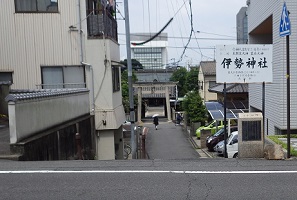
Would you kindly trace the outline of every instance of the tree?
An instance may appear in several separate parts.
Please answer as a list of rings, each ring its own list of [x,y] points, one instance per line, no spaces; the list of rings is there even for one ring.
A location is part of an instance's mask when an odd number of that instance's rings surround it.
[[[180,68],[173,72],[172,77],[171,75],[170,81],[178,81],[177,86],[178,91],[178,95],[179,97],[183,97],[186,93],[187,92],[186,83],[187,72],[186,68],[182,67],[180,67]]]
[[[123,70],[121,74],[121,78],[122,96],[122,103],[126,114],[130,112],[129,90],[128,77],[128,70]],[[132,81],[133,83],[137,81],[137,78],[133,70],[132,75]],[[134,103],[136,106],[137,101],[137,97],[134,96]]]
[[[186,113],[188,117],[188,119],[192,122],[201,122],[202,126],[204,124],[208,117],[206,108],[205,107],[198,92],[194,90],[187,93],[184,100],[182,105],[183,109]]]
[[[143,65],[137,60],[135,59],[131,59],[131,61],[132,69],[136,70],[141,69],[143,69]],[[127,59],[123,60],[125,61],[120,61],[121,64],[125,66],[126,66],[127,69]]]
[[[192,90],[198,91],[198,72],[199,74],[198,68],[191,68],[191,69],[187,74],[186,80],[185,83],[187,91],[194,91]]]

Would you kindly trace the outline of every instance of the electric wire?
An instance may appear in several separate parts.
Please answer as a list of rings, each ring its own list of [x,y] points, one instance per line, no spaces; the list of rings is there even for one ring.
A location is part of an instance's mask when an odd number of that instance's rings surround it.
[[[151,41],[161,34],[166,27],[172,22],[173,18],[171,18],[167,23],[159,32],[152,36],[149,36],[151,37],[147,40],[143,42],[137,43],[136,42],[130,43],[135,46],[140,45],[146,44],[147,43]]]
[[[186,51],[187,47],[189,44],[191,40],[193,31],[194,31],[193,26],[193,22],[192,7],[191,0],[189,0],[190,13],[190,17],[191,29],[189,38],[187,44],[186,44],[184,49],[182,53],[182,54],[177,62],[177,63],[181,62]]]
[[[237,40],[236,38],[232,39],[234,38],[222,38],[206,37],[197,37],[197,39],[202,40],[224,40],[231,41],[235,41]],[[189,38],[185,36],[177,37],[171,36],[167,36],[167,38],[178,39],[187,39]],[[143,36],[145,35],[138,33],[140,34],[134,34],[132,35],[139,36]],[[164,36],[160,35],[159,38],[166,38],[166,36]],[[126,35],[123,33],[118,33],[118,35]]]
[[[183,31],[186,30],[185,24],[183,20],[182,16],[181,14],[181,18],[177,18],[178,27],[177,25],[180,35],[181,36],[183,35]],[[181,41],[183,46],[186,46],[186,42],[182,39]],[[181,8],[180,9],[184,6],[186,7],[185,4],[186,6],[186,2],[183,0],[183,3]],[[178,1],[176,0],[176,4],[178,5]],[[173,8],[173,3],[171,0],[171,2]],[[178,65],[178,62],[176,62],[176,65]],[[189,37],[185,38],[188,39],[188,38]],[[183,30],[182,28],[183,26]]]

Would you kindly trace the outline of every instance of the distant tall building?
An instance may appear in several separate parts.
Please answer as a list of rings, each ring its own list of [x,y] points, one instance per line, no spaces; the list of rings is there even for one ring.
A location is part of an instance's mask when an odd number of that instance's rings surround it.
[[[238,13],[236,17],[237,29],[237,44],[247,44],[248,42],[248,22],[247,11],[247,7],[242,7]]]
[[[168,42],[168,38],[167,33],[162,33],[157,37],[155,38],[151,41],[145,44],[141,45],[131,45],[131,56],[132,58],[137,60],[143,65],[143,69],[165,69],[167,64],[168,57],[167,50]],[[140,43],[148,40],[157,33],[134,33],[132,34],[131,35],[131,43]]]

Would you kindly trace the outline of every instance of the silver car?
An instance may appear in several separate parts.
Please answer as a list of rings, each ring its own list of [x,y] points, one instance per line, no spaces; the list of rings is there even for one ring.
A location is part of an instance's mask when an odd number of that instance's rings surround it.
[[[233,158],[238,156],[238,131],[233,131],[229,136],[227,140],[227,151],[228,157]],[[214,150],[220,155],[224,154],[224,140],[220,142],[214,147]]]

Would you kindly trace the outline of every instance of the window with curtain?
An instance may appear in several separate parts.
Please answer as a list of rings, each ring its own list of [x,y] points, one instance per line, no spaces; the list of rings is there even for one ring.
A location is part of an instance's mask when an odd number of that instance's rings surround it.
[[[85,88],[86,86],[85,79],[84,66],[42,66],[41,70],[42,76],[42,88],[44,89],[65,88]]]
[[[15,0],[15,11],[20,13],[27,12],[31,13],[32,12],[58,12],[58,0]]]

